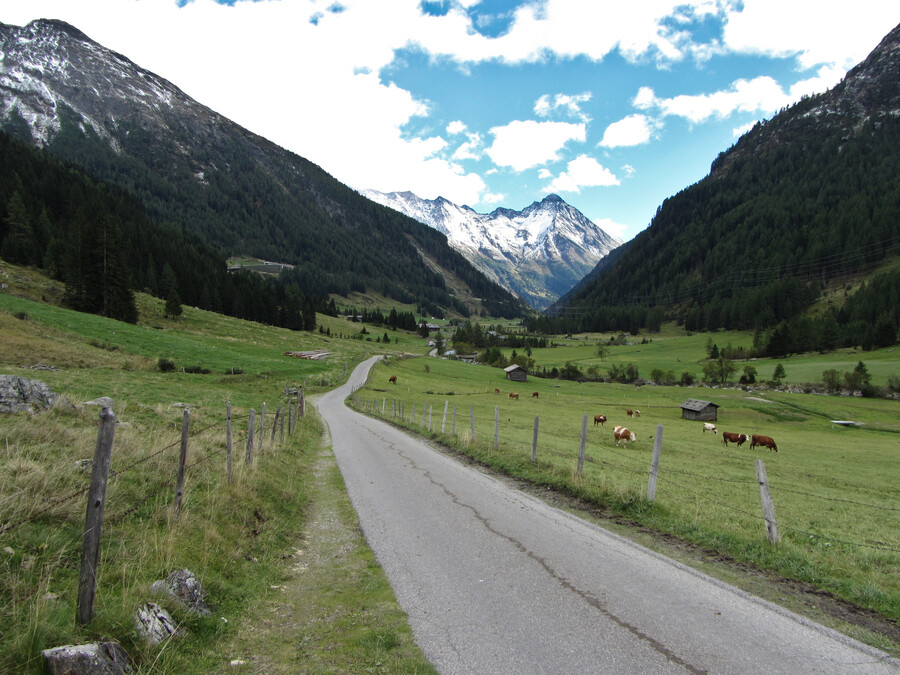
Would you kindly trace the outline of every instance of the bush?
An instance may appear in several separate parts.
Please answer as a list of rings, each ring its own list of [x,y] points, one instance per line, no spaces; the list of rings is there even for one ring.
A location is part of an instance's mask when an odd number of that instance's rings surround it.
[[[680,378],[680,382],[681,386],[693,386],[695,382],[693,374],[689,371],[683,371]]]
[[[205,368],[200,366],[188,366],[183,369],[185,373],[194,374],[209,374],[211,373],[210,369]]]
[[[168,359],[160,357],[158,361],[158,368],[160,372],[169,372],[174,371],[176,366],[174,362]]]

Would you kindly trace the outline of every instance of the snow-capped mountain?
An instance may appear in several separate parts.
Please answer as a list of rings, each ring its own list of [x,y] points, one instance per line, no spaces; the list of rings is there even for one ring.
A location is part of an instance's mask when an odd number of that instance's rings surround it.
[[[488,214],[480,214],[469,207],[455,204],[441,197],[433,200],[423,199],[410,192],[385,193],[373,190],[362,190],[362,194],[370,199],[407,215],[445,234],[450,244],[487,275],[538,309],[546,308],[583,278],[598,262],[622,242],[607,233],[576,209],[554,194],[519,211],[501,207]]]

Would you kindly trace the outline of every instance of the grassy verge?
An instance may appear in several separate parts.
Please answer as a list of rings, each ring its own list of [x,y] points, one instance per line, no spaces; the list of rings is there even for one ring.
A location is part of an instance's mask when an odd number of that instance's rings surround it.
[[[526,384],[505,381],[503,370],[433,359],[396,360],[376,366],[367,388],[357,391],[358,405],[423,434],[476,461],[539,489],[577,501],[580,507],[639,528],[665,540],[687,543],[704,557],[764,575],[777,595],[795,588],[835,600],[829,609],[848,633],[898,654],[900,609],[900,492],[895,479],[900,404],[896,401],[769,392],[600,384],[531,379]],[[775,438],[781,452],[722,445],[722,435],[702,432],[702,423],[681,419],[680,403],[688,398],[703,398],[719,404],[718,430],[769,435]],[[782,539],[775,547],[767,542],[755,469],[756,459],[764,460]],[[663,448],[655,502],[646,499],[651,456],[658,425],[663,425]],[[582,416],[608,415],[607,426],[588,425],[583,471],[577,472]],[[615,446],[611,426],[626,425],[638,436],[627,448]],[[535,416],[540,420],[537,462],[530,462]],[[858,419],[861,428],[847,428],[832,424],[831,419]],[[625,408],[640,409],[640,418],[627,418]],[[496,419],[500,422],[496,450],[494,444]],[[520,393],[519,401],[508,398],[510,390]],[[389,375],[398,375],[397,385],[388,383]],[[470,414],[476,423],[473,439]]]

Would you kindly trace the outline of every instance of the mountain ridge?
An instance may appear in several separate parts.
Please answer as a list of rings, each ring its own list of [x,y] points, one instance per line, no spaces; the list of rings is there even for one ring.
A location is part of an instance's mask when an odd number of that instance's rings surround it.
[[[487,276],[524,299],[535,308],[544,309],[573,287],[604,257],[623,242],[611,236],[556,194],[551,194],[519,210],[501,206],[486,214],[479,213],[467,205],[458,205],[440,196],[434,199],[424,199],[408,191],[386,193],[374,190],[361,190],[361,194],[375,201],[407,215],[446,235],[451,246],[462,253]]]
[[[225,257],[241,254],[293,264],[287,280],[315,297],[373,290],[400,303],[416,303],[425,314],[490,314],[496,316],[521,316],[525,305],[480,273],[436,232],[407,217],[386,212],[309,161],[244,128],[189,97],[175,85],[97,43],[76,28],[62,21],[41,19],[20,28],[0,23],[0,128],[82,168],[98,179],[115,183],[137,194],[155,223],[174,223],[201,236]],[[463,285],[475,303],[465,303],[447,287],[452,278],[454,286]],[[419,251],[441,267],[440,274],[434,272]]]

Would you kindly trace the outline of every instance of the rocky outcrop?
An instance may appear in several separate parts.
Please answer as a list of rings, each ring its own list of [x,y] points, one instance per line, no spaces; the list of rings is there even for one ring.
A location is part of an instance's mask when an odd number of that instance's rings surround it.
[[[11,375],[0,375],[0,413],[18,413],[25,412],[31,414],[48,408],[54,405],[57,395],[44,382]]]

